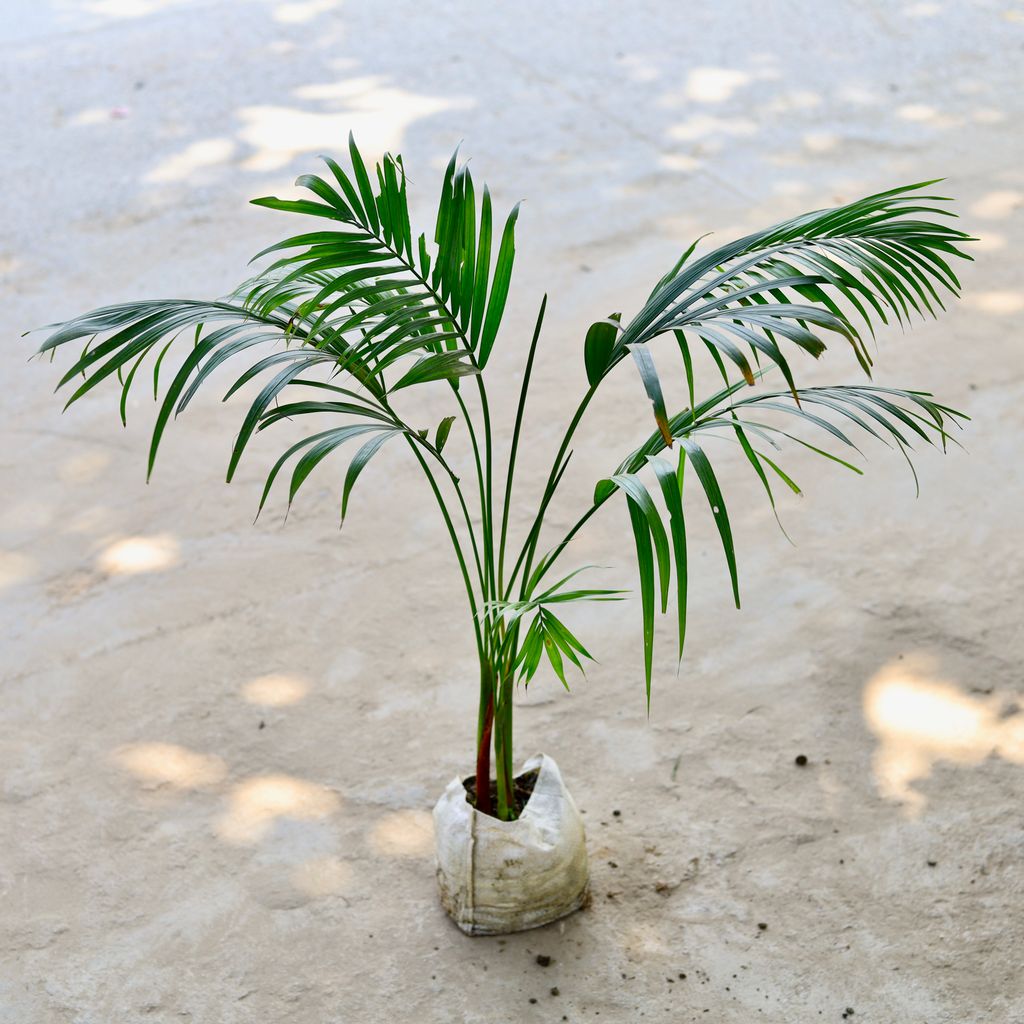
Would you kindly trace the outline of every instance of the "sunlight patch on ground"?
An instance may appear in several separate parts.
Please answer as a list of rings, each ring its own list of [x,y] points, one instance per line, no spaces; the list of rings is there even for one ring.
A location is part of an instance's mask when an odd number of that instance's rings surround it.
[[[966,307],[985,313],[1004,316],[1018,313],[1024,310],[1024,292],[1008,290],[994,290],[992,291],[967,293],[964,297],[963,302]]]
[[[306,681],[296,676],[276,673],[262,676],[252,680],[242,687],[242,696],[250,703],[266,707],[281,707],[298,703],[308,694],[310,687]]]
[[[284,24],[305,24],[322,14],[335,9],[339,7],[338,0],[303,0],[303,2],[286,3],[275,8],[272,15],[275,21]]]
[[[235,150],[235,144],[228,138],[213,138],[193,142],[180,152],[167,158],[146,174],[143,180],[149,184],[158,184],[187,181],[192,179],[201,170],[223,164],[229,161]]]
[[[983,124],[997,124],[1007,121],[1007,115],[1003,112],[999,110],[991,108],[982,108],[972,112],[971,117],[975,122]]]
[[[70,119],[69,124],[73,127],[89,127],[105,123],[111,120],[111,107],[97,107],[85,108],[76,114]]]
[[[658,162],[660,166],[668,170],[684,173],[689,173],[697,170],[702,166],[702,162],[698,159],[691,156],[680,154],[662,154],[659,158]]]
[[[748,73],[734,69],[719,67],[698,67],[690,70],[686,80],[685,93],[686,98],[693,101],[709,103],[727,102],[737,90],[751,81],[751,77]]]
[[[937,120],[939,115],[938,111],[932,106],[924,104],[907,104],[898,108],[896,112],[901,119],[913,122],[933,122]]]
[[[938,762],[976,766],[994,753],[1013,763],[1024,765],[1024,716],[1014,709],[1006,715],[1007,702],[1002,696],[971,696],[950,682],[937,677],[934,662],[921,656],[887,663],[867,684],[863,698],[864,718],[879,743],[872,765],[878,790],[883,797],[905,804],[911,816],[919,813],[926,805],[926,797],[913,788],[914,783],[928,778]]]
[[[320,112],[293,107],[265,105],[244,107],[238,113],[243,124],[238,137],[255,151],[243,164],[244,169],[254,171],[274,170],[286,165],[297,155],[320,152],[337,153],[345,146],[349,131],[353,132],[362,151],[370,156],[399,148],[409,125],[418,120],[446,110],[468,106],[470,101],[459,102],[410,92],[388,85],[379,77],[363,77],[340,82],[300,87],[295,94],[298,99],[327,102],[340,109]]]
[[[803,146],[810,152],[818,154],[828,153],[836,149],[841,144],[841,138],[833,132],[810,132],[803,136]]]
[[[282,774],[249,778],[234,787],[228,799],[228,807],[215,828],[219,837],[233,844],[253,844],[259,842],[269,831],[277,819],[312,820],[324,819],[340,808],[340,799],[336,793],[319,784]]]
[[[703,140],[717,135],[740,136],[750,136],[756,134],[757,126],[755,122],[738,117],[719,118],[699,113],[669,128],[667,134],[669,138],[679,141],[690,142]]]
[[[1005,236],[994,232],[986,231],[977,235],[977,240],[970,245],[973,252],[986,252],[997,251],[1005,248],[1007,244],[1007,240]]]
[[[126,745],[116,750],[112,756],[113,761],[121,768],[129,772],[141,783],[148,788],[167,785],[177,789],[194,789],[215,785],[224,779],[227,773],[227,767],[223,760],[215,755],[203,754],[175,744],[155,742]]]
[[[187,4],[194,3],[194,0],[90,0],[85,6],[85,10],[89,13],[111,18],[135,18],[144,17]]]
[[[409,809],[391,813],[379,821],[374,827],[370,835],[370,844],[376,853],[395,857],[421,857],[430,855],[434,848],[434,839],[432,815],[424,810]]]
[[[168,534],[160,534],[147,537],[141,536],[125,538],[110,544],[101,552],[97,560],[97,565],[100,570],[109,575],[128,575],[160,571],[173,567],[180,562],[180,554],[179,545],[174,537]]]
[[[1009,216],[1024,204],[1024,194],[1019,191],[1010,189],[990,191],[969,206],[969,213],[975,216],[986,219],[1000,220]]]

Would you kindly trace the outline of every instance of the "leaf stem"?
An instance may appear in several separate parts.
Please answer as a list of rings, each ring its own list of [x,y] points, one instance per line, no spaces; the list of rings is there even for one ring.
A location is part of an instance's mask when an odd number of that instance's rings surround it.
[[[527,583],[545,513],[559,481],[562,463],[570,442],[586,410],[596,391],[599,381],[588,389],[569,424],[557,453],[545,487],[541,503],[523,548],[516,562],[505,592],[502,596],[504,600],[508,599],[520,569],[524,567],[521,594],[525,597],[525,588]]]
[[[548,297],[545,292],[538,314],[529,351],[523,378],[510,450],[508,470],[505,488],[498,560],[498,573],[497,594],[504,594],[504,564],[513,480],[519,442],[527,395],[532,374],[532,370]]]
[[[427,478],[441,511],[458,560],[467,593],[471,614],[478,653],[482,663],[484,659],[484,646],[478,621],[478,610],[473,587],[462,547],[446,504],[431,470],[422,454],[410,436],[405,436]]]

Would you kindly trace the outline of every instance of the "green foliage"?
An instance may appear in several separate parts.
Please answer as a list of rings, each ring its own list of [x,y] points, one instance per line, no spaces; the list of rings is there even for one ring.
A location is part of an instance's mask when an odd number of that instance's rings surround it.
[[[342,480],[341,517],[364,469],[390,440],[401,436],[422,470],[442,515],[465,585],[481,667],[478,768],[487,769],[492,724],[498,777],[498,816],[510,816],[512,701],[515,680],[530,683],[544,660],[567,688],[567,666],[581,670],[591,655],[554,609],[575,602],[617,600],[622,591],[567,586],[576,572],[549,586],[543,581],[568,544],[598,510],[621,492],[632,530],[640,588],[646,694],[650,705],[656,616],[675,602],[678,658],[683,658],[688,590],[686,517],[694,503],[707,505],[716,525],[735,604],[740,604],[737,556],[726,500],[710,453],[720,439],[737,444],[775,510],[773,483],[801,493],[774,454],[788,441],[859,474],[853,433],[880,441],[909,457],[914,444],[946,444],[964,416],[923,392],[862,385],[802,388],[796,382],[795,357],[821,358],[830,339],[841,339],[870,378],[869,338],[881,326],[933,315],[960,286],[952,266],[970,237],[944,222],[947,199],[927,193],[935,181],[898,188],[832,209],[810,212],[699,255],[695,241],[654,287],[641,309],[629,320],[616,313],[594,323],[584,337],[582,359],[588,386],[566,430],[516,560],[506,561],[515,467],[547,299],[541,304],[523,374],[500,511],[494,499],[494,439],[483,372],[495,350],[513,276],[518,205],[496,226],[489,189],[477,191],[468,168],[453,155],[445,171],[433,230],[413,234],[403,160],[388,154],[370,170],[351,137],[347,170],[328,157],[324,176],[304,174],[296,181],[312,198],[253,200],[262,207],[321,220],[320,229],[290,236],[257,254],[263,268],[225,299],[140,301],[105,307],[52,327],[42,352],[86,339],[58,386],[70,389],[69,406],[107,379],[118,381],[122,422],[131,388],[145,367],[159,405],[147,460],[150,474],[166,428],[218,369],[239,356],[246,364],[224,397],[246,390],[248,405],[230,453],[227,476],[230,481],[252,437],[283,420],[315,423],[315,429],[285,449],[270,469],[258,508],[263,509],[281,472],[290,465],[289,505],[313,471],[350,440],[362,438]],[[595,487],[592,504],[557,543],[537,558],[546,515],[570,461],[572,441],[596,390],[628,353],[635,365],[656,429]],[[399,408],[411,388],[446,386],[454,407],[433,429],[410,425]],[[671,415],[653,349],[663,343],[662,370],[679,357],[688,406]],[[475,510],[445,457],[449,448],[469,444],[475,469]],[[694,372],[696,346],[710,354],[723,385],[700,399]],[[777,372],[786,387],[766,391],[762,379]],[[160,368],[179,347],[183,353],[174,373]],[[460,388],[464,378],[476,391],[473,411]],[[820,435],[846,458],[800,434]]]

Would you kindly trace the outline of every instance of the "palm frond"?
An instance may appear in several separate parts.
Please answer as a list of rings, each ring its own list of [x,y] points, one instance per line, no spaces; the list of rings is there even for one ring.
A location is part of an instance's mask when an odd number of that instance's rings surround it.
[[[726,502],[706,446],[726,433],[737,441],[758,477],[774,511],[775,501],[766,469],[797,494],[801,489],[773,459],[750,444],[748,433],[775,448],[787,440],[856,473],[862,472],[857,466],[772,421],[771,413],[796,420],[859,454],[860,450],[847,432],[852,428],[902,452],[918,484],[910,454],[915,443],[945,446],[955,439],[949,430],[961,427],[967,415],[938,402],[929,393],[868,385],[851,385],[764,392],[737,398],[745,383],[736,381],[692,410],[685,410],[668,420],[672,441],[679,441],[678,467],[674,469],[660,454],[670,445],[659,428],[596,487],[591,513],[620,490],[625,494],[634,537],[642,603],[645,679],[649,705],[656,598],[656,580],[660,580],[661,611],[665,613],[670,572],[676,571],[677,628],[680,659],[685,637],[688,570],[684,516],[683,470],[690,462],[718,530],[736,607],[740,607],[736,550]],[[649,465],[654,471],[670,522],[671,558],[661,512],[639,475]],[[549,557],[541,566],[545,571],[555,560]]]
[[[423,233],[414,246],[410,225],[406,177],[401,157],[386,155],[376,169],[377,192],[372,185],[361,156],[350,136],[351,176],[336,161],[325,158],[335,184],[315,175],[302,175],[296,183],[312,191],[322,202],[301,202],[265,197],[252,202],[268,208],[323,217],[346,225],[346,230],[326,230],[293,236],[263,250],[258,257],[289,251],[250,282],[245,304],[261,313],[284,308],[318,345],[329,344],[336,336],[360,335],[352,344],[353,356],[379,373],[399,357],[418,352],[420,361],[413,377],[403,377],[404,384],[425,380],[450,379],[483,369],[492,350],[507,300],[515,253],[514,234],[518,206],[507,216],[496,258],[492,259],[492,204],[486,185],[478,212],[472,175],[454,153],[444,175],[434,234],[435,252],[431,254]]]
[[[581,673],[585,673],[580,657],[593,661],[593,657],[572,632],[551,610],[550,606],[585,601],[618,601],[625,592],[621,590],[600,588],[584,588],[566,589],[566,585],[577,576],[593,566],[583,566],[564,577],[538,594],[518,601],[492,600],[481,609],[481,615],[492,616],[506,628],[501,647],[501,656],[510,660],[521,681],[528,685],[535,675],[545,653],[552,669],[568,691],[569,687],[565,674],[564,660],[570,661]],[[520,627],[527,620],[529,624],[520,641]]]
[[[424,234],[414,243],[409,219],[407,181],[401,157],[385,156],[372,175],[350,136],[350,172],[325,157],[333,181],[307,174],[296,181],[314,196],[309,200],[256,199],[255,205],[325,219],[336,227],[291,236],[262,250],[253,260],[272,255],[277,259],[221,301],[172,300],[143,301],[102,308],[53,327],[41,350],[45,352],[86,337],[87,345],[58,385],[75,384],[69,405],[115,374],[122,387],[120,414],[126,419],[127,397],[143,363],[154,354],[154,393],[159,395],[159,369],[173,340],[185,335],[193,342],[164,393],[150,444],[149,474],[168,423],[188,406],[204,382],[229,360],[268,349],[236,378],[224,399],[264,374],[272,374],[251,401],[231,451],[227,475],[230,481],[252,436],[274,423],[311,412],[356,417],[358,433],[377,425],[378,434],[365,443],[348,470],[342,496],[343,515],[353,485],[364,465],[394,433],[414,434],[393,414],[389,396],[415,385],[479,374],[492,350],[505,306],[514,262],[517,207],[507,217],[495,257],[491,250],[491,197],[485,186],[478,215],[471,172],[453,156],[444,177],[431,255]],[[299,460],[290,490],[292,498],[310,469],[351,434],[346,426],[333,434],[314,433],[284,454],[270,474],[260,507],[284,462],[308,444],[311,450]],[[416,432],[413,440],[438,459],[452,425],[449,416],[431,446]],[[336,394],[329,401],[310,400],[306,389],[327,388]],[[343,375],[352,381],[346,389],[333,382]]]
[[[623,326],[610,350],[604,347],[601,360],[592,349],[586,362],[591,383],[615,366],[627,354],[665,334],[674,334],[683,356],[688,390],[693,394],[691,345],[704,344],[728,381],[726,362],[735,366],[747,384],[754,385],[755,369],[763,358],[780,369],[793,396],[797,394],[796,380],[784,347],[790,344],[817,359],[826,349],[828,334],[839,335],[850,345],[863,370],[870,376],[873,360],[864,335],[892,319],[906,327],[912,315],[935,316],[943,291],[958,296],[960,285],[949,258],[971,259],[960,247],[972,238],[966,233],[923,215],[956,216],[940,205],[950,200],[923,192],[934,180],[886,191],[836,208],[808,213],[747,236],[693,259],[693,246],[655,288],[639,313]],[[662,391],[651,361],[638,362],[645,390],[655,406],[655,421],[665,429],[657,397]]]

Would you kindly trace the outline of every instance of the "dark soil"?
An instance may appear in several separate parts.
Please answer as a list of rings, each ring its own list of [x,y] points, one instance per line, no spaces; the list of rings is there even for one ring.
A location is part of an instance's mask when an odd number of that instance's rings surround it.
[[[539,769],[534,769],[515,778],[513,784],[514,817],[518,818],[525,807],[531,795],[539,773]],[[467,793],[467,799],[471,806],[477,809],[476,788],[476,780],[474,775],[462,780]],[[497,806],[497,783],[492,778],[490,785],[491,806],[496,812]],[[489,816],[497,817],[496,813]]]

